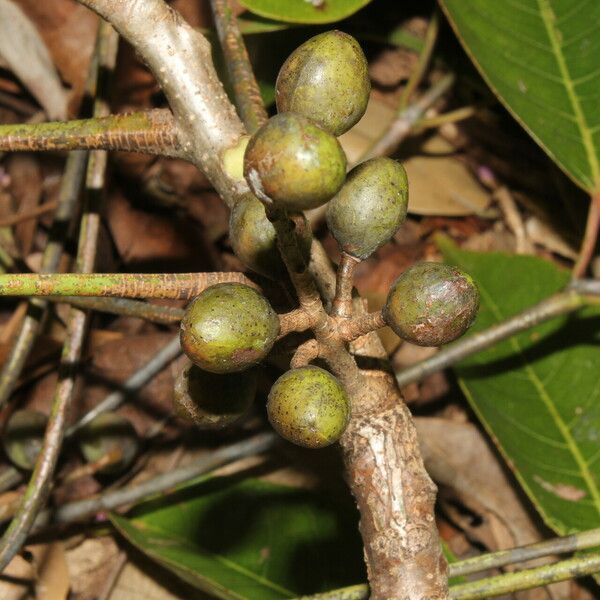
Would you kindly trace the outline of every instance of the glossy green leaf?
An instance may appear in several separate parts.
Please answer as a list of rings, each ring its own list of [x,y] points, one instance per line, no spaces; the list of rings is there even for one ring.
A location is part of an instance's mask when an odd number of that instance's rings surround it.
[[[273,600],[320,592],[361,582],[366,579],[362,554],[362,547],[357,527],[358,515],[350,498],[333,498],[329,495],[265,483],[259,480],[240,481],[233,477],[211,478],[183,489],[163,499],[143,504],[128,518],[111,516],[113,523],[126,538],[143,552],[191,584],[220,598],[237,599]]]
[[[462,43],[488,83],[510,111],[541,146],[578,185],[591,192],[600,187],[600,3],[596,0],[508,0],[491,2],[487,0],[441,0],[442,5]]]
[[[523,487],[549,526],[561,534],[596,527],[600,522],[600,309],[594,308],[566,317],[553,320],[505,341],[464,361],[456,369],[461,386],[471,405],[498,446]],[[461,251],[443,237],[439,244],[447,261],[460,267],[472,275],[481,290],[481,309],[472,331],[480,331],[525,309],[563,288],[568,281],[570,274],[537,257]]]
[[[372,0],[239,0],[240,4],[259,16],[284,22],[310,24],[322,24],[335,22],[350,16],[368,4]]]

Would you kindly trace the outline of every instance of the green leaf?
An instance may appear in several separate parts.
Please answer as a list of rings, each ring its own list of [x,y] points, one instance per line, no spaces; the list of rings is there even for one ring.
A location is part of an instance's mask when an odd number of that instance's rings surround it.
[[[594,192],[600,185],[600,2],[592,0],[511,0],[490,2],[486,0],[439,0],[464,47],[488,83],[507,108],[538,143],[576,183],[589,192]]]
[[[353,14],[368,4],[372,0],[239,0],[240,4],[258,15],[267,18],[291,23],[318,24],[330,23],[341,20]]]
[[[294,597],[358,583],[366,579],[360,538],[357,530],[358,516],[350,497],[340,499],[323,494],[271,484],[252,479],[241,482],[236,477],[218,477],[188,486],[165,498],[143,504],[128,518],[111,515],[112,522],[126,538],[143,552],[191,584],[220,598],[270,600]]]
[[[573,315],[551,321],[509,339],[462,362],[456,369],[460,384],[467,398],[547,524],[560,534],[597,527],[600,522],[600,309],[592,308]],[[481,331],[529,307],[563,288],[568,281],[570,274],[537,257],[461,251],[444,237],[438,242],[446,260],[470,273],[478,284],[481,294],[481,309],[472,331]]]

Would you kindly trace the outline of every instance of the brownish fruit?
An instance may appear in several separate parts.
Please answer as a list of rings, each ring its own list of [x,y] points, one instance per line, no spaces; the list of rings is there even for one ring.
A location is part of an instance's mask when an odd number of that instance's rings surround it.
[[[431,262],[422,262],[411,267],[398,278],[390,290],[383,314],[387,324],[402,338],[420,346],[439,346],[452,341],[462,335],[474,321],[479,307],[479,292],[472,278],[458,268],[446,264]]]
[[[236,283],[223,283],[207,288],[189,304],[181,323],[180,338],[182,347],[187,356],[202,369],[215,373],[228,373],[245,370],[261,361],[271,349],[279,332],[279,318],[263,295],[247,285]]]
[[[276,99],[278,111],[283,112],[291,111],[309,117],[324,129],[337,136],[347,131],[360,120],[365,111],[369,100],[370,86],[367,61],[358,42],[351,35],[335,30],[314,36],[295,50],[284,63],[279,73],[276,84]]]
[[[235,253],[245,266],[262,275],[274,279],[280,279],[286,275],[286,269],[277,246],[276,234],[274,226],[267,218],[263,204],[253,194],[248,194],[238,201],[231,212],[229,232],[231,243]],[[304,234],[302,238],[302,250],[307,262],[309,258],[312,239],[310,227],[306,225],[302,230]]]
[[[326,370],[313,366],[308,366],[291,370],[282,375],[274,384],[269,394],[267,406],[268,418],[274,428],[282,437],[296,444],[309,448],[320,448],[330,445],[338,440],[346,428],[350,415],[350,404],[347,394],[337,379]]]
[[[96,462],[112,453],[118,452],[118,459],[102,468],[98,473],[115,475],[123,472],[131,466],[139,450],[140,441],[134,428],[128,419],[116,413],[108,412],[99,415],[92,420],[78,433],[80,449],[86,461],[90,463]]]
[[[399,162],[385,157],[366,161],[351,170],[344,185],[327,206],[327,222],[330,230],[342,249],[347,253],[359,259],[365,259],[378,248],[389,241],[406,218],[408,199],[408,183],[405,170]]]
[[[28,470],[33,470],[38,456],[42,446],[47,422],[47,416],[40,412],[29,410],[20,410],[14,412],[8,420],[2,438],[4,449],[11,462],[21,469]]]
[[[244,176],[254,194],[262,201],[289,210],[304,210],[318,207],[326,202],[339,190],[345,179],[346,165],[346,157],[337,139],[305,117],[292,113],[282,113],[273,117],[253,135],[246,149],[244,160]]]
[[[240,373],[216,374],[205,371],[191,363],[185,367],[176,380],[174,399],[174,411],[180,417],[195,424],[199,429],[221,429],[235,423],[247,413],[255,397],[257,384],[257,373],[255,368]]]

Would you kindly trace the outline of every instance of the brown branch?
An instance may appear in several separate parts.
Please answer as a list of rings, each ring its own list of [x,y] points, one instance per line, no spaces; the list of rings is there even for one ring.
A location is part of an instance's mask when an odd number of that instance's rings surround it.
[[[360,260],[344,252],[342,252],[336,278],[336,290],[331,312],[332,316],[350,318],[352,314],[352,293],[355,267],[359,264]]]
[[[295,309],[294,311],[279,315],[280,327],[279,339],[292,332],[304,332],[312,327],[312,317],[302,309]]]
[[[364,314],[356,316],[355,318],[341,324],[340,325],[341,336],[346,342],[350,342],[369,333],[386,326],[386,323],[380,310],[376,312]]]
[[[594,255],[600,230],[600,191],[591,195],[586,227],[579,254],[576,262],[573,268],[572,274],[574,278],[579,278],[585,275],[590,262]]]
[[[233,89],[236,104],[241,118],[247,130],[252,135],[268,118],[262,99],[259,87],[253,72],[243,38],[232,10],[229,0],[211,0],[211,6],[213,11],[217,32],[226,63],[229,79]]]
[[[171,111],[163,109],[88,119],[32,124],[22,124],[0,125],[0,151],[67,151],[85,149],[99,149],[115,151],[126,151],[182,158],[186,157],[179,144],[175,125]]]
[[[307,365],[318,357],[320,352],[320,346],[316,339],[311,339],[299,345],[290,362],[290,366],[292,369],[302,367]]]

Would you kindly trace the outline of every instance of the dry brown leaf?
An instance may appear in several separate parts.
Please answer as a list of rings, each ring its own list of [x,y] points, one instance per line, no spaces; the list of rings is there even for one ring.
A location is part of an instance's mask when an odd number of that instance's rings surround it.
[[[65,549],[61,541],[57,541],[45,545],[33,546],[29,548],[33,555],[37,576],[35,590],[36,588],[36,600],[66,600],[70,587],[70,581],[69,572],[67,566]]]
[[[445,155],[454,153],[454,147],[440,136],[432,136],[420,150],[429,154],[436,154],[444,156],[414,156],[404,162],[410,182],[409,201],[409,213],[422,215],[461,216],[483,213],[490,204],[489,194],[476,180],[466,166],[455,158]],[[372,143],[382,135],[394,118],[394,111],[378,100],[371,98],[365,115],[354,128],[340,137],[340,141],[348,157],[350,163],[356,162]]]
[[[37,100],[51,119],[65,119],[67,115],[67,96],[46,46],[35,26],[22,10],[11,0],[0,0],[0,56],[8,66]]]
[[[573,248],[558,234],[556,230],[546,224],[536,216],[532,216],[525,222],[525,227],[528,237],[536,244],[560,256],[573,260],[577,258],[578,252]]]

